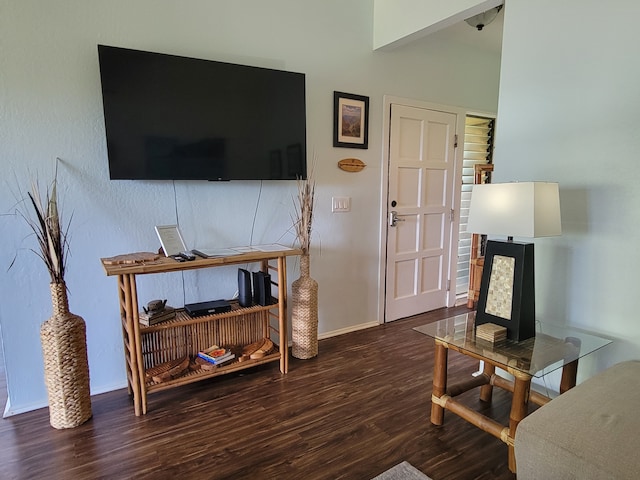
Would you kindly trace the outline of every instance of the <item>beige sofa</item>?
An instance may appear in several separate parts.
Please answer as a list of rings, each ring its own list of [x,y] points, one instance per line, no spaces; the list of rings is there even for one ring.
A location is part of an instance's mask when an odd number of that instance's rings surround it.
[[[608,479],[640,479],[640,361],[626,361],[613,366],[561,395],[528,416],[518,426],[515,439],[515,455],[518,480],[593,479],[603,480]]]

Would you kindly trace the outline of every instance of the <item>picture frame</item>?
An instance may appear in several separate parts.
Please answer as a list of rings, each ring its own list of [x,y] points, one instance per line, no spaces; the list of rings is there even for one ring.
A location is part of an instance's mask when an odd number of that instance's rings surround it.
[[[534,247],[534,243],[505,242],[489,240],[486,245],[485,257],[476,315],[476,326],[487,323],[492,323],[507,328],[507,338],[519,342],[535,336]]]
[[[180,231],[177,225],[166,225],[162,226],[155,226],[156,232],[162,246],[164,252],[167,257],[179,254],[179,253],[187,250],[187,249]]]
[[[369,111],[369,97],[342,92],[334,91],[334,133],[333,146],[338,147],[368,149]]]

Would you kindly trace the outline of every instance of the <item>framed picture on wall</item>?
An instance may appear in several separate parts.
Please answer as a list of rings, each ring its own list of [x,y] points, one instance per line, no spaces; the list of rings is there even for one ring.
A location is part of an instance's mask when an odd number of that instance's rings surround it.
[[[340,147],[368,149],[368,121],[369,97],[334,91],[334,136],[333,147]]]

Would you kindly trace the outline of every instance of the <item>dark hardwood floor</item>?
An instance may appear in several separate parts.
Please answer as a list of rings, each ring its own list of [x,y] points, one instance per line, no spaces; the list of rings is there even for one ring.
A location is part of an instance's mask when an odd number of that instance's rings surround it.
[[[281,376],[276,362],[233,376],[224,376],[150,395],[148,415],[136,418],[126,389],[92,397],[93,418],[76,429],[56,430],[50,427],[47,408],[0,420],[0,479],[236,479],[255,478],[276,479],[370,479],[405,459],[435,480],[456,479],[516,479],[507,468],[507,447],[500,441],[447,411],[444,426],[436,427],[429,422],[434,344],[430,339],[414,331],[412,327],[467,311],[465,307],[441,310],[320,341],[319,357],[309,360],[291,360],[289,373]],[[496,388],[492,404],[484,404],[477,399],[477,390],[465,393],[461,398],[503,423],[508,424],[510,394]],[[478,362],[451,351],[449,376],[477,371]]]

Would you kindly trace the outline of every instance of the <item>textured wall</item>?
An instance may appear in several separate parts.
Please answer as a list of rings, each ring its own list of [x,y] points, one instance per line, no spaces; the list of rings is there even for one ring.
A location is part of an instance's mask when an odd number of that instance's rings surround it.
[[[635,303],[640,255],[635,247],[640,237],[640,174],[637,166],[640,147],[638,108],[640,101],[640,64],[635,60],[640,36],[635,20],[640,12],[640,4],[631,0],[619,0],[607,4],[606,18],[602,16],[602,2],[574,0],[564,2],[511,0],[506,5],[495,160],[497,181],[558,181],[560,186],[563,236],[536,241],[536,281],[538,317],[556,323],[569,324],[615,338],[615,343],[581,362],[580,374],[586,376],[621,360],[640,357],[640,324]]]
[[[307,126],[309,163],[316,154],[317,201],[312,274],[320,284],[320,333],[327,333],[380,320],[377,298],[380,292],[379,261],[383,94],[491,111],[496,109],[499,58],[463,52],[453,46],[425,42],[386,53],[372,52],[373,6],[369,0],[338,1],[256,0],[219,1],[115,0],[107,2],[79,0],[0,0],[0,159],[7,188],[0,189],[0,213],[12,213],[16,188],[28,189],[30,174],[37,174],[43,182],[51,178],[55,156],[64,159],[59,174],[65,215],[73,214],[71,249],[67,277],[71,310],[86,319],[92,392],[97,393],[126,386],[115,279],[105,277],[98,258],[127,252],[155,250],[158,246],[153,225],[175,223],[177,210],[183,234],[191,246],[230,246],[273,242],[292,243],[291,214],[295,182],[175,182],[109,181],[96,44],[100,43],[307,73]],[[39,324],[51,314],[47,275],[41,262],[28,249],[35,246],[24,224],[13,215],[0,216],[0,270],[5,271],[17,252],[14,268],[0,276],[0,317],[10,397],[9,414],[46,405],[39,337]],[[171,305],[231,296],[236,288],[234,269],[187,273],[140,278],[140,299],[167,298]],[[332,148],[333,90],[370,96],[370,149],[362,151]],[[361,174],[348,174],[335,167],[338,160],[355,154],[368,164]],[[352,213],[330,214],[331,195],[352,196]],[[474,79],[464,75],[469,67],[480,74]],[[295,262],[291,262],[290,281],[298,274]]]

